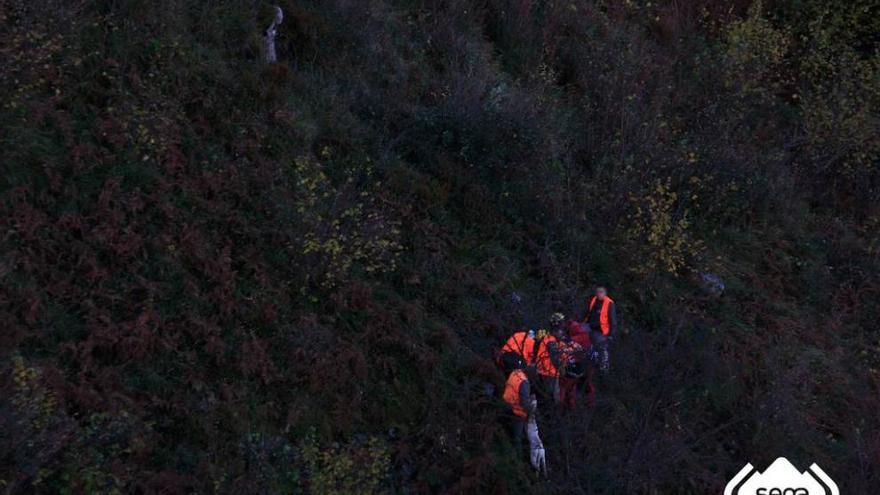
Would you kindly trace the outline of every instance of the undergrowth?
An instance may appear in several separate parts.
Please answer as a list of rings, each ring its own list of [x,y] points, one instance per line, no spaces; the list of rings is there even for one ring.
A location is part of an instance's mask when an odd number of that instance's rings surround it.
[[[283,1],[277,64],[263,63],[261,33],[272,15],[271,4],[247,2],[0,0],[0,325],[0,492],[13,493],[716,493],[746,461],[761,467],[781,455],[804,467],[815,461],[849,494],[879,491],[880,253],[877,8],[869,1],[742,2],[461,0]],[[552,311],[580,315],[590,286],[606,284],[620,308],[622,334],[613,347],[613,376],[600,384],[596,409],[540,413],[552,477],[538,482],[511,438],[492,351],[516,328],[543,326]],[[723,295],[707,292],[700,281],[705,272],[724,280]]]

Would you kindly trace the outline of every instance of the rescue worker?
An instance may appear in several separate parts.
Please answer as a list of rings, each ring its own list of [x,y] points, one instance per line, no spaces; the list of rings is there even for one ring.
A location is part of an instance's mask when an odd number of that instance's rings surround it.
[[[559,375],[560,357],[559,346],[562,333],[557,331],[557,335],[550,334],[547,330],[541,329],[537,334],[539,341],[536,357],[536,366],[542,389],[548,397],[552,397],[554,402],[559,402],[559,385],[558,381]]]
[[[560,395],[560,402],[563,408],[568,409],[575,409],[577,401],[577,393],[578,385],[583,378],[588,368],[586,351],[579,343],[568,338],[561,344],[562,362],[559,379]]]
[[[530,382],[526,373],[523,369],[515,369],[510,373],[506,383],[503,395],[504,401],[510,406],[513,417],[513,427],[515,440],[518,445],[522,445],[522,440],[526,432],[526,428],[529,416],[534,414],[537,406],[537,403],[532,393]]]
[[[587,303],[587,309],[582,321],[589,325],[591,342],[598,354],[600,372],[607,373],[610,366],[610,360],[608,352],[609,341],[617,334],[617,316],[615,303],[607,294],[605,286],[597,286],[594,294]]]
[[[510,373],[512,370],[534,365],[535,355],[535,331],[519,331],[510,336],[500,350],[499,363],[506,373]]]
[[[593,351],[591,337],[586,325],[575,321],[568,321],[568,335],[570,343],[567,347],[563,348],[564,355],[563,359],[564,365],[560,380],[560,388],[562,392],[567,394],[560,398],[564,403],[568,401],[568,408],[573,407],[576,400],[576,393],[577,389],[583,389],[585,394],[585,402],[588,407],[593,407],[595,403],[595,389],[592,382],[593,368],[591,362],[591,355]]]

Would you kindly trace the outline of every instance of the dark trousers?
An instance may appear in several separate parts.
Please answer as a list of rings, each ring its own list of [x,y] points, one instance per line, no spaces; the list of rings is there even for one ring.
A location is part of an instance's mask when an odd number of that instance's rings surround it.
[[[604,376],[608,372],[610,367],[609,344],[609,340],[601,331],[591,330],[590,335],[593,348],[598,352],[598,361],[596,365],[600,372]]]
[[[511,424],[514,441],[515,445],[519,448],[522,448],[524,440],[526,436],[527,418],[519,417],[521,416],[512,415],[512,419]]]
[[[595,395],[596,397],[595,388],[592,383],[593,375],[594,371],[592,366],[588,365],[584,375],[581,379],[585,395],[585,404],[589,407],[595,407]]]
[[[575,409],[581,389],[584,396],[583,400],[587,407],[595,407],[595,389],[592,383],[592,378],[593,370],[591,366],[587,366],[584,375],[580,377],[560,377],[559,381],[560,395],[560,402],[565,409]]]
[[[576,407],[577,399],[577,390],[580,379],[579,378],[565,377],[564,376],[559,378],[560,390],[560,401],[563,408],[568,409],[573,409]]]

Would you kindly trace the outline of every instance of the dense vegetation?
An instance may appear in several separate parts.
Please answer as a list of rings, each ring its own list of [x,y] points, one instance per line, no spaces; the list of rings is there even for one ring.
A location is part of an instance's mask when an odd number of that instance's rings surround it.
[[[159,0],[0,0],[0,324],[0,493],[527,493],[716,493],[746,461],[760,467],[783,455],[802,468],[816,461],[849,493],[880,493],[880,119],[880,7],[870,0],[773,2],[484,0],[283,0],[277,64],[264,64],[261,36],[273,12],[265,2]],[[598,407],[563,415],[545,410],[540,419],[552,476],[539,483],[509,437],[503,403],[485,386],[504,383],[491,354],[513,328],[543,325],[551,311],[580,312],[588,289],[606,283],[620,306],[623,334],[613,349],[613,375],[600,386]],[[727,287],[720,297],[702,286],[701,274],[717,274]]]

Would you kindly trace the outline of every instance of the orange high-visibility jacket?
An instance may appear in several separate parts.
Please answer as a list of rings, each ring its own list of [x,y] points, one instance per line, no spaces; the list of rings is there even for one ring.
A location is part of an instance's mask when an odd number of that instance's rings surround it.
[[[515,369],[509,376],[506,383],[503,398],[507,404],[511,407],[513,414],[522,418],[527,418],[527,413],[521,398],[520,390],[523,383],[528,381],[527,377],[524,371],[520,369]]]
[[[515,353],[521,356],[526,365],[530,365],[534,364],[534,347],[535,343],[534,339],[528,337],[528,335],[524,330],[513,334],[507,341],[501,350],[502,353],[511,352]]]
[[[542,339],[538,347],[537,356],[537,370],[540,375],[552,377],[558,376],[558,370],[551,357],[550,352],[550,344],[559,344],[557,338],[551,335],[548,335]]]
[[[601,331],[603,335],[608,336],[611,330],[611,323],[609,315],[610,306],[615,302],[610,297],[606,296],[602,302],[602,306],[600,309],[600,321]],[[588,306],[587,319],[597,301],[597,296],[592,296]]]

